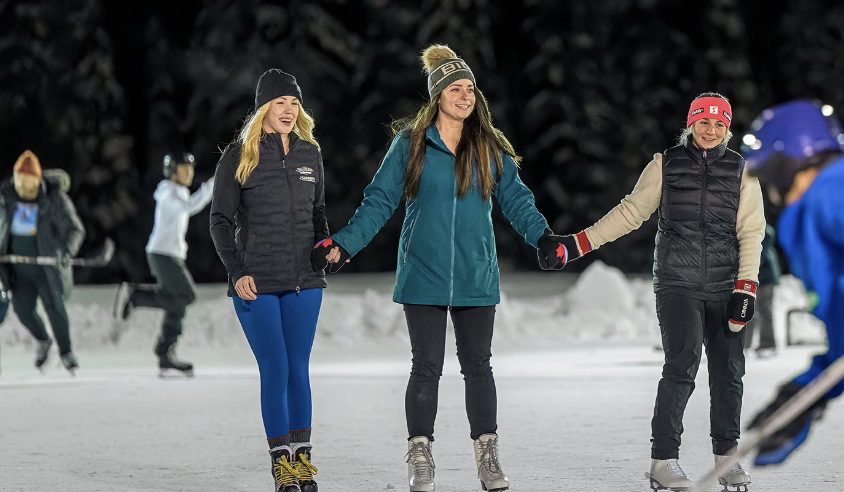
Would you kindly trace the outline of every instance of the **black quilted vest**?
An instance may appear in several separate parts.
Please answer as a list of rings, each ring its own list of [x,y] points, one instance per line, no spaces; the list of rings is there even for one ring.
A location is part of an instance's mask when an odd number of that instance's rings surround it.
[[[739,258],[739,248],[736,230],[742,172],[745,163],[740,154],[726,148],[725,143],[709,150],[698,149],[690,140],[686,145],[679,145],[666,150],[663,155],[663,180],[654,258],[654,288],[657,292],[666,289],[680,289],[692,297],[707,300],[728,298],[735,284]]]

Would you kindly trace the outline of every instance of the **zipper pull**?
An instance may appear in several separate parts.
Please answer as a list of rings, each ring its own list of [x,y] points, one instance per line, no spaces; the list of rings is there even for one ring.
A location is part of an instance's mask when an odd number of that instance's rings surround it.
[[[704,159],[705,158],[707,157],[707,151],[705,150],[704,149],[702,154]]]
[[[300,292],[300,286],[298,286],[297,285],[296,290],[297,296]]]

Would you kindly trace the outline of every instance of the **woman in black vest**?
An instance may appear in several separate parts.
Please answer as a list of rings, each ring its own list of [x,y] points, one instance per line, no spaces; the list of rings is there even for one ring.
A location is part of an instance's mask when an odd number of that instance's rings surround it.
[[[765,224],[759,180],[744,173],[744,159],[737,153],[728,149],[732,111],[728,100],[720,94],[709,92],[696,97],[689,108],[686,127],[680,135],[678,145],[656,154],[644,170],[632,192],[598,222],[579,233],[561,238],[571,261],[638,228],[658,209],[659,225],[654,256],[654,290],[665,358],[652,421],[651,486],[654,490],[690,488],[692,483],[678,464],[683,413],[693,388],[704,346],[707,356],[711,405],[711,438],[716,461],[735,451],[740,433],[740,415],[745,367],[743,350],[744,324],[752,317]],[[719,480],[734,490],[745,490],[751,477],[737,464]]]

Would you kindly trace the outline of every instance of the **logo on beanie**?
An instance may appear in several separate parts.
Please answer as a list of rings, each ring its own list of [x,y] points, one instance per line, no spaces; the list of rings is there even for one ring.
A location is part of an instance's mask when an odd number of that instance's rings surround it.
[[[731,116],[727,111],[723,111],[722,113],[725,118],[730,121],[731,121]]]
[[[718,114],[718,106],[709,106],[709,113],[712,114]]]
[[[705,110],[702,108],[698,108],[694,110],[693,110],[690,116],[694,116],[698,114],[703,112]]]
[[[458,70],[470,70],[468,66],[465,62],[459,61],[454,61],[452,62],[446,63],[438,69],[442,71],[443,75],[447,75]]]

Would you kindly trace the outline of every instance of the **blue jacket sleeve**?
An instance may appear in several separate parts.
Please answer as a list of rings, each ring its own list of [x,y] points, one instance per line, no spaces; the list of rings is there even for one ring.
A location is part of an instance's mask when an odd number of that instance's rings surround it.
[[[503,172],[495,191],[495,196],[504,214],[510,222],[515,231],[521,235],[531,245],[536,247],[538,240],[549,226],[546,220],[536,207],[533,193],[521,180],[518,174],[518,169],[512,157],[502,151],[503,165]]]
[[[394,139],[371,183],[365,188],[363,201],[345,226],[330,237],[338,243],[352,256],[356,254],[367,245],[393,214],[401,200],[404,186],[405,171],[407,159],[408,139],[398,134]]]

